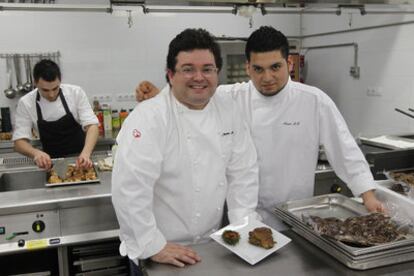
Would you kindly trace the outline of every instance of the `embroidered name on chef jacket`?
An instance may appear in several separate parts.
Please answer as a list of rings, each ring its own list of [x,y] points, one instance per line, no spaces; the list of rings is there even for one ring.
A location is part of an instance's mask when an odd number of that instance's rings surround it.
[[[283,125],[290,126],[299,126],[300,125],[300,121],[294,121],[292,122],[283,122]]]
[[[233,135],[234,133],[234,131],[227,131],[229,132],[224,132],[223,131],[222,136]]]

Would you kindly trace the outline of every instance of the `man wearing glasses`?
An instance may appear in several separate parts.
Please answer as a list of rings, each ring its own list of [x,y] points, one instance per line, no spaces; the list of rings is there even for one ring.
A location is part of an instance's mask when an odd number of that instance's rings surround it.
[[[218,73],[222,65],[219,46],[207,31],[200,29],[186,29],[171,41],[167,58],[167,77],[170,84],[163,89],[159,95],[137,106],[124,123],[117,139],[118,147],[112,177],[112,199],[120,226],[121,254],[129,257],[133,275],[141,275],[137,260],[149,258],[156,262],[167,263],[180,267],[195,264],[201,260],[198,254],[186,245],[206,241],[220,226],[223,214],[224,201],[227,201],[229,221],[234,222],[247,216],[256,217],[255,209],[257,204],[258,190],[258,172],[256,151],[246,126],[242,120],[235,103],[230,96],[215,94],[218,81]]]

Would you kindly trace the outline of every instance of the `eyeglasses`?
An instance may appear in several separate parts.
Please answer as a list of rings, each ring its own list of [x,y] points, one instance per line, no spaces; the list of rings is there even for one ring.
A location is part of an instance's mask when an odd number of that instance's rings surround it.
[[[199,70],[192,66],[184,66],[181,68],[175,69],[175,71],[180,73],[184,75],[183,76],[187,78],[191,78],[195,76]],[[214,76],[218,71],[218,68],[212,66],[208,66],[201,69],[200,71],[203,76],[207,78]]]

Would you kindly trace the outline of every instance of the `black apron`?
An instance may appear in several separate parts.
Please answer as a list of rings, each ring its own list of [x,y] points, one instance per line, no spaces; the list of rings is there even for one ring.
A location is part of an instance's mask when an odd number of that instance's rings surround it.
[[[39,92],[37,92],[36,102],[37,116],[38,117],[37,124],[42,145],[44,151],[52,157],[50,158],[57,158],[69,155],[79,154],[83,150],[85,139],[85,134],[81,126],[74,118],[68,107],[67,103],[64,97],[61,89],[59,90],[59,96],[66,112],[64,116],[55,121],[45,121],[43,119],[40,107],[38,103],[40,96]]]

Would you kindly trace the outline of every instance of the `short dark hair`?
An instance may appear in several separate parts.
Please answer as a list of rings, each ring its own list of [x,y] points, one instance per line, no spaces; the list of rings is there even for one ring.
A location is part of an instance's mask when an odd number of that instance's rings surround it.
[[[61,80],[61,72],[59,67],[54,61],[47,59],[43,59],[38,62],[34,67],[33,71],[33,75],[35,82],[38,82],[41,77],[44,80],[49,82],[53,81],[57,79]]]
[[[283,57],[287,60],[289,53],[289,45],[288,40],[284,34],[270,26],[262,26],[251,34],[247,41],[245,49],[245,53],[247,61],[250,61],[250,55],[252,52],[257,53],[270,52],[268,51],[280,50]]]
[[[169,45],[169,49],[167,57],[167,68],[175,73],[175,67],[177,63],[177,59],[178,54],[182,51],[189,51],[197,49],[201,49],[202,50],[207,49],[213,54],[217,68],[220,71],[222,67],[222,60],[220,48],[218,44],[215,40],[213,36],[207,31],[201,28],[197,29],[192,29],[188,28],[190,29],[186,29],[179,34],[171,41]],[[168,76],[167,77],[167,81],[169,81]]]

